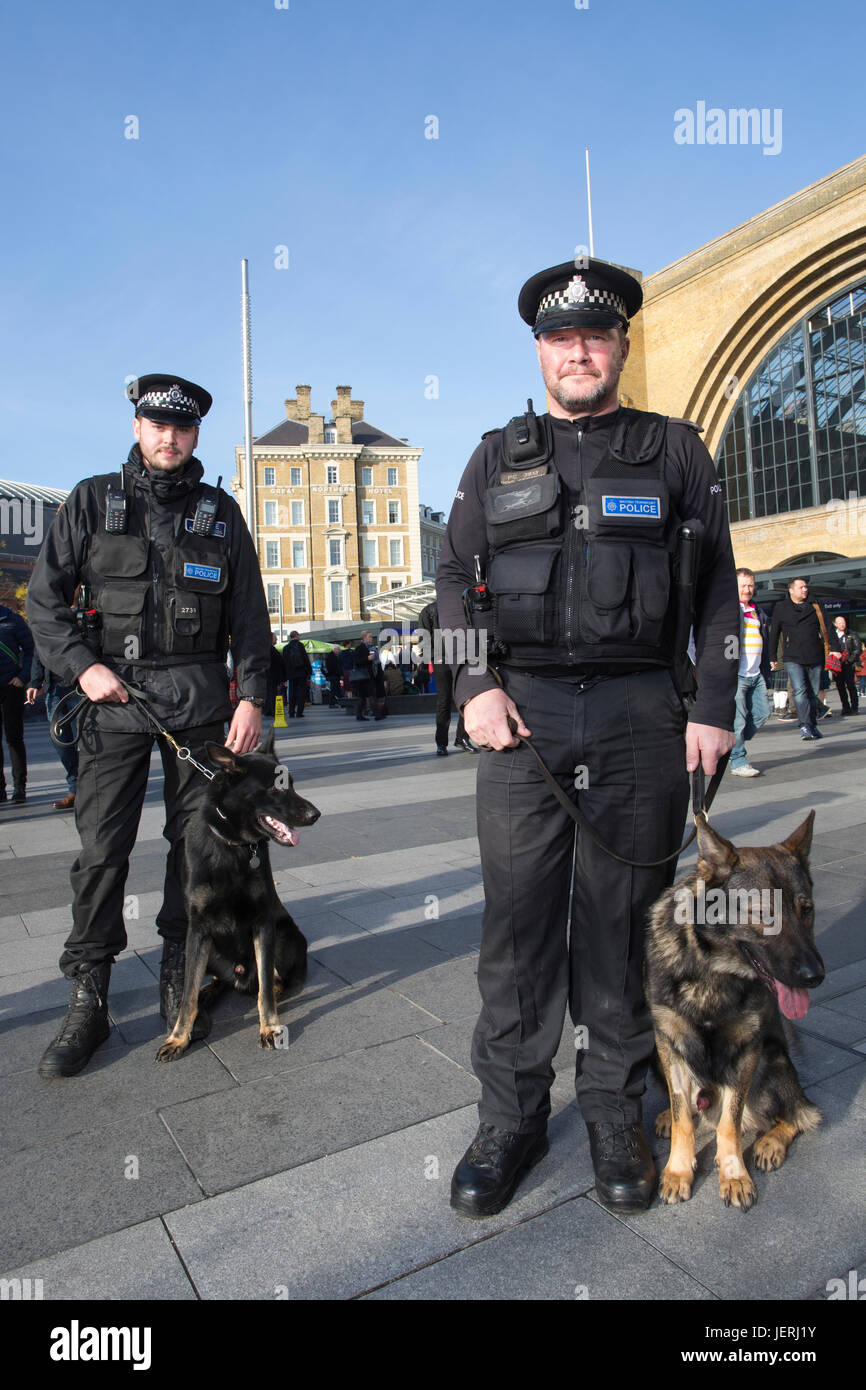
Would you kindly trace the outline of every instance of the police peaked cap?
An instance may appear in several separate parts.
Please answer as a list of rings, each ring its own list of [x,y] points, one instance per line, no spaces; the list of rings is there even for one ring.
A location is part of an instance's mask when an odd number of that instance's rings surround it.
[[[579,258],[537,273],[526,282],[520,291],[518,306],[520,317],[532,327],[534,335],[558,329],[587,326],[606,327],[620,326],[627,330],[629,321],[640,309],[643,298],[641,285],[632,275],[611,263],[587,257]]]
[[[127,397],[136,407],[135,414],[159,422],[198,425],[212,405],[212,396],[201,387],[181,377],[161,374],[151,374],[133,380],[126,388]]]

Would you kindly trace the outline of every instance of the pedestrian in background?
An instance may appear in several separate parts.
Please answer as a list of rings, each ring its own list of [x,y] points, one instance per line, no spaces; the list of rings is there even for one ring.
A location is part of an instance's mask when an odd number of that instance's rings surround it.
[[[323,662],[324,672],[329,684],[329,708],[339,708],[341,704],[340,700],[342,675],[341,658],[341,648],[335,644],[330,651],[326,653]]]
[[[51,672],[45,670],[37,653],[35,652],[26,697],[28,705],[33,706],[37,698],[44,688],[46,716],[50,727],[60,701],[75,690],[74,686],[65,685]],[[54,746],[66,773],[67,795],[51,804],[54,810],[63,811],[74,810],[78,777],[78,743],[71,741],[64,747]],[[71,740],[72,736],[67,728],[63,737]]]
[[[309,683],[312,676],[312,665],[308,654],[299,638],[299,633],[294,631],[290,633],[289,643],[284,647],[282,655],[285,672],[288,684],[288,717],[303,717]]]
[[[808,601],[808,581],[800,576],[790,582],[787,595],[774,608],[770,632],[770,655],[777,653],[780,635],[782,640],[782,660],[790,678],[802,741],[814,741],[823,737],[817,727],[821,675],[826,662],[828,643],[825,618],[819,604]],[[774,671],[779,663],[773,662]]]
[[[863,651],[863,644],[857,633],[848,631],[846,617],[839,615],[834,620],[834,627],[829,636],[831,654],[835,654],[838,659],[839,670],[831,671],[842,706],[842,716],[859,714],[859,695],[856,680],[856,673]]]
[[[755,573],[745,568],[737,569],[737,577],[740,607],[739,666],[734,727],[735,743],[730,758],[730,773],[742,777],[754,777],[760,775],[760,770],[749,763],[745,744],[770,718],[768,684],[772,678],[769,641],[770,620],[767,612],[753,603],[755,588]]]
[[[9,749],[13,782],[12,802],[21,803],[26,800],[27,761],[23,730],[23,708],[25,700],[25,690],[30,680],[31,665],[34,654],[34,642],[30,629],[24,619],[7,607],[0,605],[0,730],[5,736]],[[0,740],[0,802],[7,802],[7,795],[2,750],[2,740]]]
[[[433,654],[433,671],[437,695],[435,737],[437,756],[448,756],[448,740],[452,710],[454,685],[451,665],[436,661],[437,648],[435,634],[439,629],[438,604],[434,602],[427,605],[421,612],[418,619],[419,626],[428,633],[430,640],[430,649]],[[458,717],[454,740],[454,747],[473,754],[478,751],[466,736],[462,712],[457,708]]]

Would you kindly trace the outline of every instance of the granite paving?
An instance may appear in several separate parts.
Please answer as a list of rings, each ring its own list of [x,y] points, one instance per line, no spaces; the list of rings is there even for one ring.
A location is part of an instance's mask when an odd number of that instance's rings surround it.
[[[866,1097],[866,716],[841,720],[834,694],[820,744],[802,744],[796,726],[775,720],[749,745],[759,779],[725,779],[712,812],[713,826],[735,842],[772,845],[816,809],[813,852],[817,939],[828,973],[794,1032],[794,1054],[804,1087],[824,1116],[820,1128],[795,1142],[779,1172],[755,1174],[759,1202],[748,1214],[726,1208],[719,1199],[711,1133],[702,1134],[693,1198],[676,1208],[654,1203],[641,1216],[615,1216],[597,1201],[586,1131],[573,1098],[574,1031],[566,1020],[552,1092],[549,1155],[526,1177],[506,1211],[479,1223],[453,1214],[448,1200],[451,1172],[476,1130],[479,1087],[471,1068],[471,1039],[479,1007],[476,978],[484,899],[475,829],[475,757],[459,751],[437,759],[430,715],[401,714],[364,726],[322,707],[309,707],[304,722],[277,731],[277,751],[323,816],[294,849],[273,850],[274,881],[310,943],[309,978],[279,1003],[284,1045],[267,1054],[258,1048],[255,1001],[235,995],[214,1004],[212,1034],[171,1065],[157,1065],[159,942],[155,927],[165,859],[161,761],[156,754],[125,898],[128,945],[114,966],[109,997],[112,1034],[78,1078],[40,1081],[35,1067],[65,1011],[69,990],[56,965],[71,920],[69,874],[79,844],[73,816],[51,809],[65,782],[42,719],[24,725],[30,769],[27,804],[0,806],[0,1072],[4,1081],[0,1149],[0,1277],[44,1300],[363,1300],[367,1301],[818,1300],[853,1270],[866,1273],[862,1165]],[[644,1124],[660,1167],[668,1144],[654,1135],[653,1120],[667,1103],[650,1080],[644,1104]]]

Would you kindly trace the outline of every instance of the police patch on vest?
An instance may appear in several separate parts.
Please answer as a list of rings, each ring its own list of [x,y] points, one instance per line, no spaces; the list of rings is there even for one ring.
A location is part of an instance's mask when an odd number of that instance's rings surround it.
[[[220,567],[210,566],[185,562],[183,568],[183,573],[185,578],[204,580],[211,581],[215,583],[219,581],[222,572]]]
[[[655,497],[618,496],[602,494],[602,516],[641,520],[661,520],[661,503],[659,498]]]
[[[217,521],[213,523],[213,528],[210,534],[211,537],[224,538],[226,533],[226,523]],[[185,528],[187,532],[194,533],[194,518],[188,516],[185,520]]]

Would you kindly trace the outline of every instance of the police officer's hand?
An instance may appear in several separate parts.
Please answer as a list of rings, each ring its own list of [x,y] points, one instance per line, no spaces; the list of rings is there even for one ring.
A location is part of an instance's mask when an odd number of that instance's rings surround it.
[[[86,696],[95,703],[127,703],[129,699],[125,686],[111,669],[101,663],[95,663],[85,670],[78,679],[78,684]]]
[[[716,770],[719,758],[732,749],[736,739],[732,732],[712,726],[689,722],[686,727],[686,766],[689,773],[696,771],[700,760],[705,774],[712,775]]]
[[[507,716],[511,716],[517,727],[517,733],[524,737],[529,737],[531,732],[524,724],[515,704],[502,689],[495,689],[475,695],[463,707],[464,726],[468,738],[478,746],[497,751],[518,746],[518,740],[508,727]]]
[[[251,751],[261,742],[262,711],[247,700],[240,700],[234,714],[224,746],[241,755]]]

